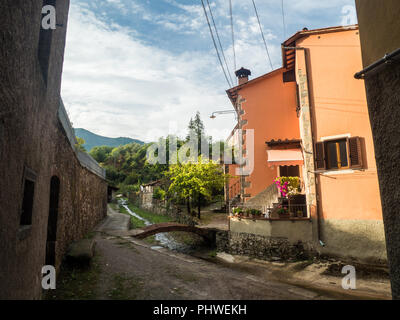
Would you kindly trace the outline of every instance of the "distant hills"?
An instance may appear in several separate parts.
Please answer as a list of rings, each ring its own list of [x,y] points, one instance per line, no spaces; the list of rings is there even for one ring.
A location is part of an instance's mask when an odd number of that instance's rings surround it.
[[[95,134],[85,129],[81,128],[75,128],[75,134],[76,136],[85,140],[85,144],[84,145],[85,149],[89,152],[93,147],[98,146],[104,146],[117,147],[123,145],[129,144],[134,142],[142,145],[145,142],[138,140],[125,137],[113,138],[106,137]]]

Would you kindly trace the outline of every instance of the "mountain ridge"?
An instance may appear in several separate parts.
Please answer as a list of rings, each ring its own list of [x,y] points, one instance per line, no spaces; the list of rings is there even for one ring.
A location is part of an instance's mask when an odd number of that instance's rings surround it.
[[[144,142],[137,139],[133,139],[128,137],[124,137],[112,138],[99,135],[92,132],[86,129],[82,128],[74,128],[75,134],[76,136],[85,140],[85,144],[83,145],[88,152],[94,147],[99,146],[105,146],[116,147],[132,143],[137,143],[143,146]]]

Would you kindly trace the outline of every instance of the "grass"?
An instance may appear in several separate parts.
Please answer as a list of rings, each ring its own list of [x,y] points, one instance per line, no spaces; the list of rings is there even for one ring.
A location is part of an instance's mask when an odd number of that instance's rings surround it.
[[[127,275],[118,273],[113,276],[112,283],[112,287],[107,292],[108,297],[114,300],[133,300],[137,298],[137,296],[141,289],[141,282],[136,277],[128,276]]]
[[[156,240],[155,235],[151,235],[153,236],[146,237],[145,239],[142,239],[149,244],[154,245],[156,245],[160,243]]]
[[[101,272],[99,262],[99,257],[97,254],[93,259],[91,264],[89,267],[83,268],[71,267],[66,265],[62,265],[59,275],[57,277],[56,289],[47,291],[46,295],[44,297],[45,300],[91,300],[96,299],[96,288],[99,276]]]
[[[130,210],[134,212],[143,218],[155,224],[157,223],[170,222],[174,220],[168,216],[156,214],[151,212],[137,207],[131,204],[128,204],[128,206],[130,209]]]
[[[119,212],[122,213],[126,214],[130,216],[130,228],[132,229],[141,228],[145,226],[145,225],[144,221],[137,218],[129,214],[127,210],[123,207],[122,206],[119,208]]]
[[[215,250],[213,250],[209,252],[208,255],[209,257],[213,258],[217,257],[217,251]]]
[[[111,203],[109,204],[110,206],[113,210],[118,212],[119,210],[119,205],[116,203]]]

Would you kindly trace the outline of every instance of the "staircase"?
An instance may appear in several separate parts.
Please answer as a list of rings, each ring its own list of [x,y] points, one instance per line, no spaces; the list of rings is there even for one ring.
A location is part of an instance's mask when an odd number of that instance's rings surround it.
[[[279,200],[278,199],[280,195],[278,190],[275,184],[271,184],[271,185],[261,192],[248,200],[246,203],[246,207],[251,207],[258,208],[256,207],[265,208],[271,208],[275,206],[273,205],[279,202]]]

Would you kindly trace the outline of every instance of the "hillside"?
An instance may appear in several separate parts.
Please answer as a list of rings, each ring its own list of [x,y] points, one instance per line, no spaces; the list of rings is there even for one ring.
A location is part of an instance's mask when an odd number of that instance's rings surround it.
[[[84,139],[86,143],[84,144],[85,149],[89,152],[93,147],[98,146],[106,146],[117,147],[123,145],[129,144],[134,142],[143,145],[144,143],[142,141],[125,137],[113,138],[106,137],[95,134],[85,129],[79,128],[75,129],[75,135],[80,138]]]

